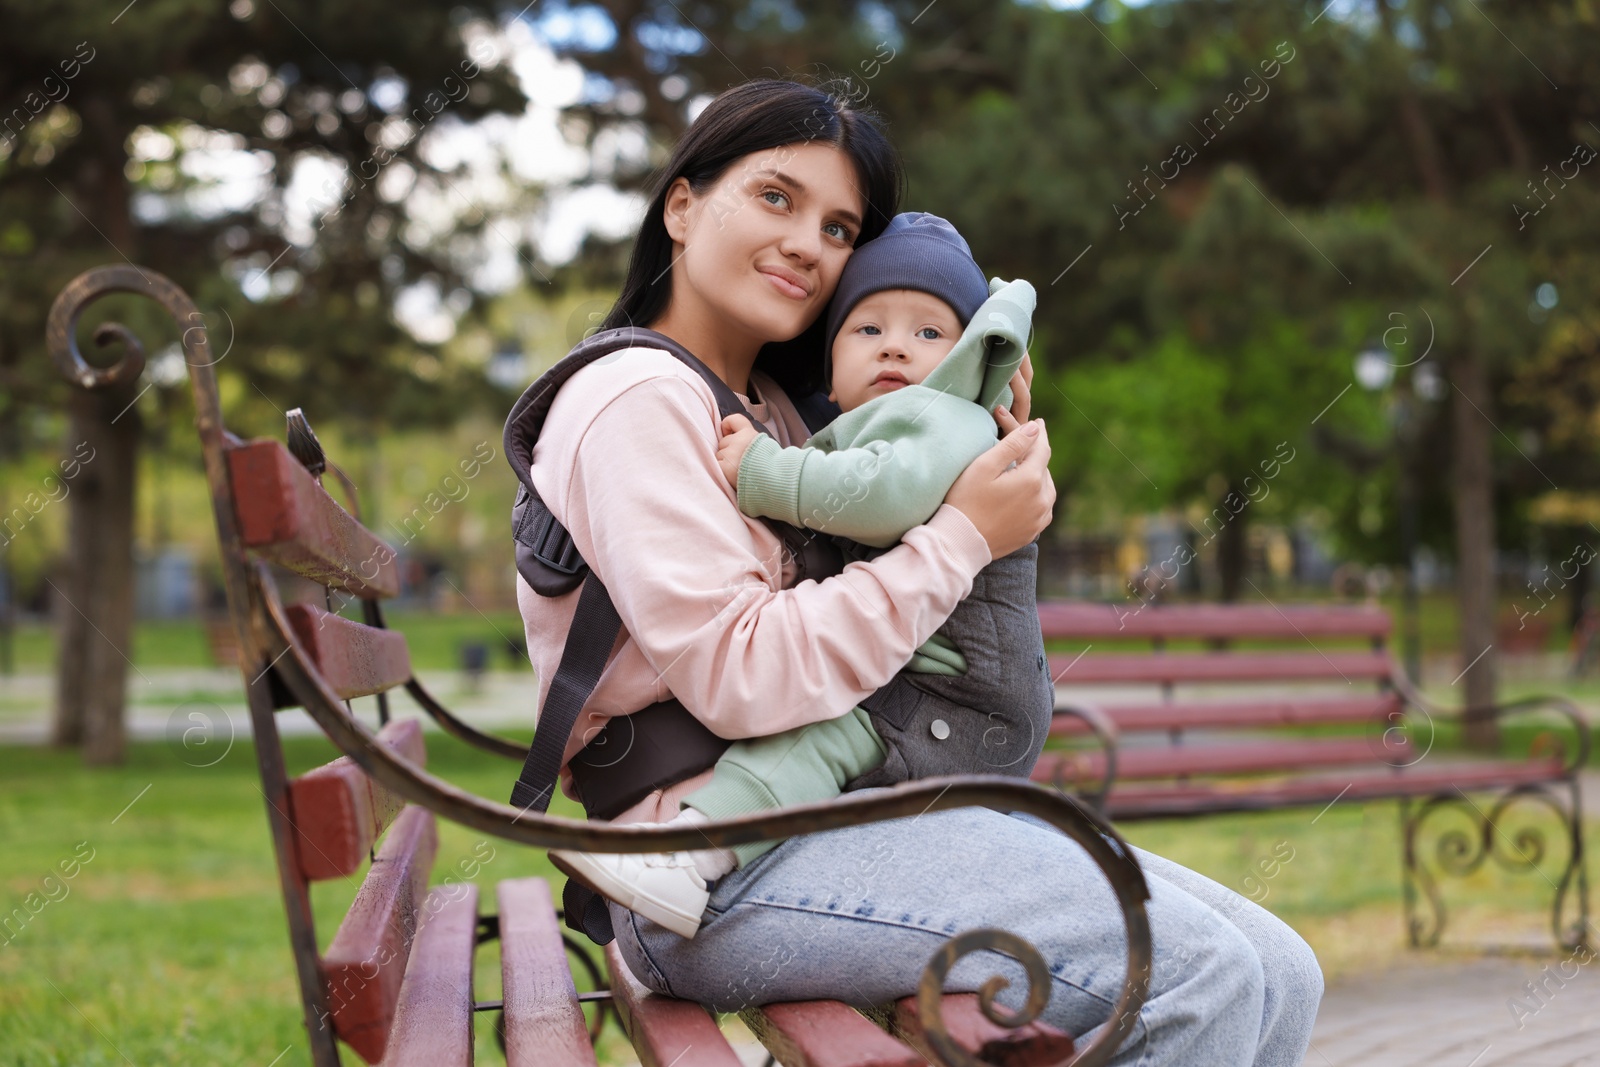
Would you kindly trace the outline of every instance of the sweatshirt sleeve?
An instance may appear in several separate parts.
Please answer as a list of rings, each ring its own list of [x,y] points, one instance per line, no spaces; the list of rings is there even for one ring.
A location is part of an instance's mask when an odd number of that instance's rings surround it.
[[[664,374],[632,385],[611,399],[582,432],[564,511],[576,546],[606,586],[624,626],[670,692],[717,735],[731,739],[760,736],[836,717],[887,682],[969,593],[975,574],[991,561],[987,544],[966,515],[945,504],[926,523],[907,531],[901,544],[871,561],[851,562],[839,576],[777,589],[781,561],[741,513],[716,461],[717,419],[706,398],[682,378]]]
[[[976,456],[995,444],[994,420],[968,401],[923,390],[907,389],[901,395],[881,397],[874,403],[890,401],[854,435],[862,444],[833,449],[826,428],[804,447],[782,447],[767,435],[759,435],[743,456],[738,473],[737,504],[746,515],[763,515],[879,548],[893,545],[911,528],[924,522],[938,510],[953,483]]]

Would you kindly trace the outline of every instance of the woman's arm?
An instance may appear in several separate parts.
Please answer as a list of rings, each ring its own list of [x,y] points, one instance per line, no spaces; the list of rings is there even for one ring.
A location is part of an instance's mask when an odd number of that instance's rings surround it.
[[[988,541],[962,511],[942,505],[929,521],[908,531],[900,545],[870,562],[851,563],[838,577],[778,589],[782,560],[771,539],[741,514],[716,462],[718,419],[708,388],[679,374],[676,365],[619,391],[581,430],[572,476],[559,513],[578,549],[605,584],[625,627],[668,691],[718,735],[730,738],[758,736],[834,717],[889,681],[970,591],[973,576],[991,560]]]

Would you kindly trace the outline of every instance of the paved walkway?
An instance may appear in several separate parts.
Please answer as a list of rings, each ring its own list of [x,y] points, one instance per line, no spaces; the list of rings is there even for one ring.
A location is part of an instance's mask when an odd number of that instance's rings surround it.
[[[1380,975],[1356,976],[1329,986],[1323,1002],[1304,1067],[1574,1067],[1600,1067],[1600,961],[1593,956],[1551,956],[1471,959],[1444,955],[1426,964],[1405,966]]]
[[[251,727],[239,671],[235,668],[151,668],[129,675],[127,725],[129,738],[138,741],[164,740],[176,745],[197,739],[196,727],[205,731],[207,742],[249,739]],[[452,712],[482,729],[527,728],[534,722],[534,674],[530,671],[490,671],[476,690],[468,690],[459,671],[418,671],[422,684]],[[48,673],[33,672],[0,679],[0,744],[45,744],[49,738],[54,676]],[[314,735],[320,730],[303,710],[291,709],[277,714],[278,729],[285,735]],[[396,717],[429,720],[407,693],[397,691],[390,702]],[[364,697],[354,701],[356,712],[370,725],[376,721],[376,697]]]

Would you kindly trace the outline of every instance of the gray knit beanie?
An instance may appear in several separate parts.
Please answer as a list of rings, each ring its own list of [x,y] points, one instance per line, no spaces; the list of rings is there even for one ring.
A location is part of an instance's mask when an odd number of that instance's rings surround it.
[[[906,212],[895,216],[880,235],[855,250],[847,261],[827,313],[824,343],[824,385],[831,384],[831,352],[833,341],[852,308],[870,294],[891,289],[910,289],[929,293],[949,303],[964,328],[989,295],[987,279],[975,261],[965,240],[947,220],[926,212]]]

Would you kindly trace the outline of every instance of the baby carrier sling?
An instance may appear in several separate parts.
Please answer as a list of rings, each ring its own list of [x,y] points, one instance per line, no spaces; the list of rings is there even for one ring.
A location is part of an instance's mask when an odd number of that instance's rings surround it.
[[[861,701],[889,751],[883,764],[846,785],[854,789],[946,774],[995,773],[1027,776],[1048,732],[1054,701],[1035,603],[1037,544],[1032,543],[980,570],[969,593],[940,629],[968,659],[967,675],[949,676],[904,671]],[[553,598],[582,587],[569,633],[510,803],[526,810],[546,811],[555,790],[565,747],[585,703],[595,688],[622,625],[609,594],[535,490],[530,474],[533,449],[556,393],[575,371],[613,352],[638,345],[665,350],[700,375],[716,398],[719,415],[745,414],[759,432],[768,433],[720,378],[679,343],[649,328],[623,327],[590,335],[531,384],[513,406],[504,431],[504,451],[520,483],[511,514],[517,570],[536,593]],[[673,697],[613,719],[568,763],[588,817],[611,819],[647,796],[711,767],[731,742],[715,735]],[[794,582],[837,575],[849,561],[872,559],[886,551],[764,517],[798,567]],[[562,894],[567,925],[603,945],[613,938],[604,898],[571,880]],[[795,401],[795,407],[813,433],[841,412],[819,392]]]

